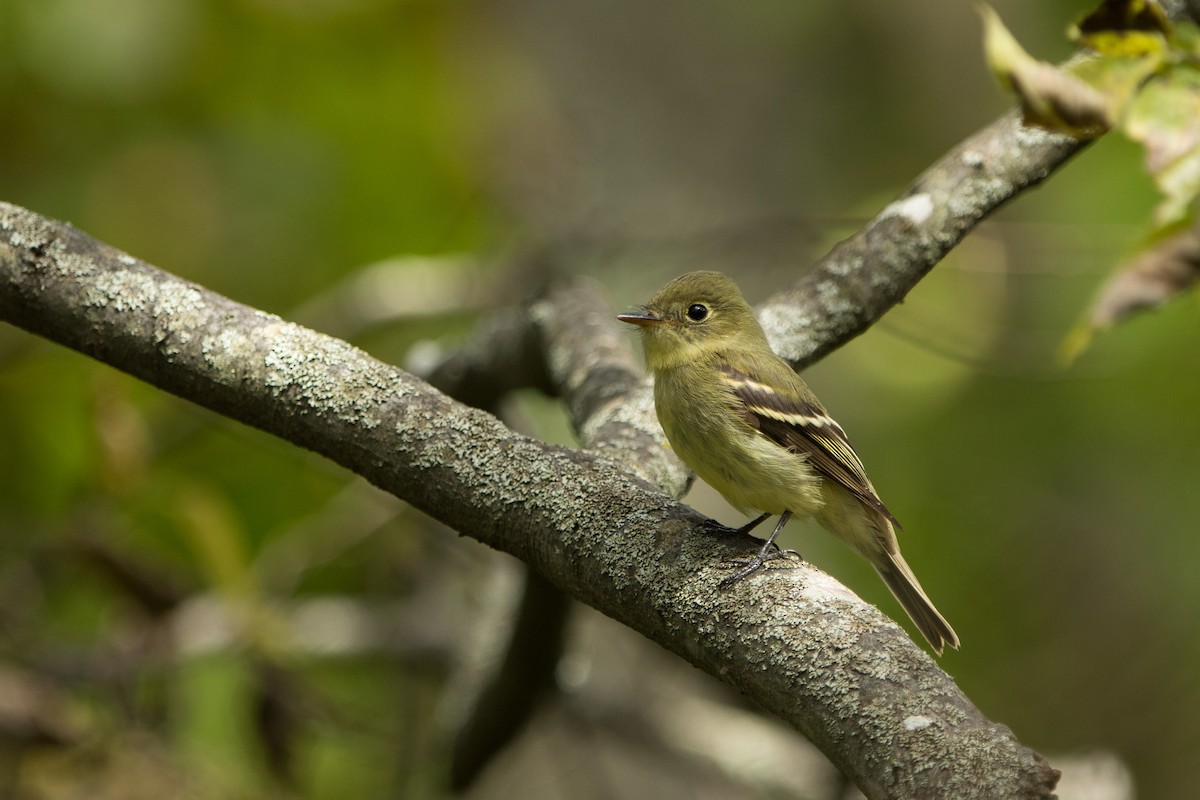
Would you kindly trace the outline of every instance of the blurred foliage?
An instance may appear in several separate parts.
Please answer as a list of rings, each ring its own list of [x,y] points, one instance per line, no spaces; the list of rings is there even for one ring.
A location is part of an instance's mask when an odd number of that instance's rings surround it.
[[[1086,57],[1059,68],[1028,55],[988,5],[981,6],[989,67],[1003,86],[1018,95],[1026,124],[1088,140],[1113,128],[1144,148],[1145,169],[1162,195],[1148,237],[1150,244],[1111,279],[1095,301],[1085,323],[1068,336],[1062,349],[1068,360],[1074,359],[1090,344],[1094,331],[1106,329],[1140,311],[1156,308],[1192,286],[1200,269],[1200,257],[1196,245],[1196,199],[1200,189],[1200,27],[1191,21],[1171,22],[1158,4],[1149,0],[1107,0],[1070,27],[1071,38],[1088,52]]]
[[[558,268],[606,280],[618,308],[638,301],[669,277],[702,264],[733,273],[753,301],[790,282],[813,257],[879,209],[937,155],[1006,108],[984,65],[978,20],[970,4],[635,2],[355,0],[0,0],[0,194],[236,299],[347,336],[381,357],[403,362],[415,344],[453,346],[476,316],[533,288],[517,265],[529,251],[551,252]],[[0,777],[23,797],[114,796],[197,797],[429,797],[447,774],[447,702],[505,559],[446,531],[313,456],[191,406],[7,326],[0,331],[0,659],[0,697],[41,698],[18,715],[0,701]],[[1193,304],[1176,303],[1105,338],[1068,370],[1053,361],[1058,342],[1119,258],[1133,250],[1159,199],[1133,144],[1105,138],[1045,184],[988,221],[873,330],[809,371],[813,384],[849,431],[886,501],[905,525],[904,552],[965,643],[941,662],[985,712],[1043,752],[1108,748],[1130,762],[1145,797],[1188,797],[1200,779],[1200,694],[1192,666],[1200,655],[1198,493],[1200,375],[1191,345],[1200,331]],[[541,716],[475,796],[737,796],[676,752],[669,759],[621,726],[557,710]],[[662,687],[697,684],[692,672],[632,635],[622,645],[572,653],[563,688],[576,704],[605,675],[647,715]],[[1086,3],[995,2],[1020,42],[1053,60],[1069,54],[1061,29]],[[903,617],[869,569],[822,533],[796,525],[787,543],[899,619]],[[566,436],[557,404],[519,396],[506,416],[538,435]],[[732,524],[739,517],[700,486],[689,501]],[[606,642],[629,634],[608,625]]]

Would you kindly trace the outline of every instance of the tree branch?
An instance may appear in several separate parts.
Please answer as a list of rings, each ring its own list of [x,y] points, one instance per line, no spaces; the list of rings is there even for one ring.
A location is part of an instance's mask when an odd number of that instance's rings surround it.
[[[553,395],[555,387],[546,374],[545,359],[535,325],[527,309],[509,307],[487,315],[478,325],[474,334],[466,344],[448,355],[426,377],[431,385],[467,405],[491,411],[505,394],[516,389],[534,388]]]
[[[626,333],[613,326],[608,300],[595,282],[577,279],[552,285],[541,300],[526,308],[503,310],[484,321],[466,346],[447,359],[431,378],[459,399],[483,400],[493,407],[499,397],[498,390],[533,363],[540,365],[541,389],[564,398],[579,441],[596,453],[605,454],[631,472],[681,497],[691,480],[684,465],[670,453],[655,415],[650,388]],[[557,649],[565,640],[571,600],[526,568],[518,612],[505,622],[512,633],[498,668],[482,681],[469,671],[452,691],[473,697],[454,734],[451,787],[461,790],[473,781],[492,757],[518,733],[543,693],[537,689],[552,684],[560,653],[544,646],[551,642]],[[499,379],[484,378],[485,392],[475,391],[464,375],[479,374],[504,376]],[[479,634],[493,637],[490,624]]]
[[[900,301],[976,224],[1021,191],[1035,186],[1090,142],[1024,126],[1016,108],[961,142],[921,174],[903,193],[857,233],[837,245],[798,280],[792,289],[779,293],[758,310],[758,315],[776,351],[797,368],[814,362],[862,332]]]
[[[234,302],[165,273],[58,222],[0,203],[0,318],[97,358],[179,396],[323,454],[465,534],[517,556],[560,588],[731,684],[808,736],[870,797],[1049,797],[1058,774],[1040,756],[1019,744],[1007,728],[988,721],[896,624],[809,564],[773,571],[718,593],[722,560],[741,553],[748,540],[706,532],[702,517],[602,455],[549,445],[514,433],[489,414],[456,403],[407,373],[374,360],[353,346]]]

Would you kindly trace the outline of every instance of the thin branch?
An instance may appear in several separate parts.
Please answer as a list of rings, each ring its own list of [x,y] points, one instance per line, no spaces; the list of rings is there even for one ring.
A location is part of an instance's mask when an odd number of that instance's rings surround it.
[[[494,410],[502,397],[514,389],[535,388],[554,395],[554,387],[546,373],[545,360],[535,325],[526,308],[504,308],[485,317],[478,325],[472,336],[463,346],[451,353],[426,376],[430,384],[463,403],[486,410]]]
[[[552,286],[545,298],[534,306],[533,315],[540,332],[550,379],[560,390],[581,444],[587,449],[616,461],[620,467],[679,498],[686,493],[692,479],[690,472],[668,447],[653,405],[652,388],[633,349],[630,332],[614,326],[611,305],[598,285],[586,279]]]
[[[486,359],[515,365],[532,362],[543,365],[544,383],[563,396],[580,441],[595,453],[607,455],[628,471],[682,496],[691,480],[686,468],[667,448],[653,409],[650,389],[627,334],[614,326],[607,297],[593,281],[577,279],[550,286],[542,300],[522,312],[508,310],[486,322],[463,350],[442,365],[436,376],[446,378],[446,364],[457,364],[456,373],[488,372]],[[467,669],[450,691],[471,700],[469,709],[457,717],[451,771],[451,787],[461,790],[469,786],[495,754],[517,735],[552,681],[569,620],[570,599],[531,570],[524,569],[519,610],[509,621],[509,639],[497,670],[483,677]],[[503,334],[520,329],[519,320],[528,318],[527,332],[508,353],[497,352],[495,330]],[[488,396],[457,380],[445,382],[448,389],[465,390],[472,400]],[[490,638],[494,631],[483,629],[478,634]],[[498,388],[496,381],[487,382],[490,391]],[[524,355],[514,360],[513,351]]]
[[[919,176],[903,193],[857,233],[837,245],[798,280],[792,289],[777,294],[757,312],[777,353],[798,367],[814,362],[862,332],[900,301],[975,225],[1021,191],[1037,185],[1089,142],[1021,125],[1019,110],[1013,110],[960,143]]]
[[[555,671],[560,657],[571,607],[560,591],[535,573],[529,572],[525,578],[520,604],[514,616],[511,636],[496,672],[483,688],[464,725],[456,734],[453,748],[450,784],[453,791],[461,791],[470,785],[498,751],[514,737],[532,716],[537,704],[555,685]]]
[[[895,623],[809,564],[776,570],[718,593],[722,559],[741,553],[746,541],[707,532],[704,518],[600,455],[550,445],[513,433],[491,415],[458,404],[417,379],[344,343],[231,301],[97,242],[70,226],[0,203],[0,318],[80,351],[198,404],[323,454],[465,534],[517,556],[560,588],[729,683],[800,730],[871,797],[1050,797],[1058,773],[1003,726],[988,721]]]
[[[1037,185],[1092,141],[1022,125],[1020,109],[1015,108],[958,144],[931,166],[860,231],[837,245],[797,281],[792,289],[777,294],[757,312],[776,352],[798,368],[809,365],[864,331],[904,297],[980,221],[1021,192]],[[1171,20],[1196,19],[1196,0],[1171,0],[1163,4]]]
[[[855,234],[839,243],[801,276],[791,289],[778,293],[757,311],[774,349],[797,368],[807,366],[863,332],[909,293],[919,281],[984,218],[1021,192],[1040,183],[1090,142],[1022,125],[1019,109],[1013,109],[955,146],[913,181],[904,192]],[[531,351],[522,326],[538,323],[523,311],[505,310],[486,322],[463,350],[450,355],[430,381],[450,391],[470,384],[462,377],[468,374],[485,386],[501,390],[527,385],[546,389],[544,373],[529,370]]]
[[[798,368],[809,365],[861,333],[906,296],[925,275],[982,220],[1024,190],[1035,187],[1091,142],[1023,125],[1019,108],[1014,108],[956,145],[914,180],[904,192],[858,232],[838,244],[800,277],[791,289],[778,293],[757,312],[775,351]],[[1173,21],[1200,19],[1200,0],[1168,0],[1162,4]]]

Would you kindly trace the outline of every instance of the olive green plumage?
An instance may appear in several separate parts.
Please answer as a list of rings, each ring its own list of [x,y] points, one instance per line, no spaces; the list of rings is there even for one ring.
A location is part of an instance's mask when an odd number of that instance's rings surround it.
[[[955,632],[930,602],[899,550],[895,532],[898,522],[879,499],[844,431],[830,416],[803,380],[771,350],[763,331],[733,280],[718,272],[692,272],[667,283],[640,312],[620,315],[620,320],[640,326],[647,364],[655,376],[655,407],[668,440],[681,459],[739,510],[766,512],[745,531],[770,514],[783,516],[764,548],[727,582],[749,575],[772,557],[773,540],[791,515],[811,516],[871,563],[936,652],[960,645]]]

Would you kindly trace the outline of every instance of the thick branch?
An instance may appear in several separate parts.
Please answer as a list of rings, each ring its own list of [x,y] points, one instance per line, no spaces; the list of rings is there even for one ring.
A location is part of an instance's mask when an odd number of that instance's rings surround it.
[[[740,552],[746,541],[707,533],[703,518],[599,455],[549,445],[515,434],[490,415],[458,404],[411,376],[342,342],[233,302],[127,256],[69,227],[0,203],[0,317],[99,359],[179,396],[323,454],[466,534],[519,557],[557,586],[728,682],[803,732],[871,797],[1048,797],[1057,775],[1040,756],[1020,745],[1005,727],[989,722],[898,626],[813,567],[776,570],[724,592],[715,591],[723,560]]]

